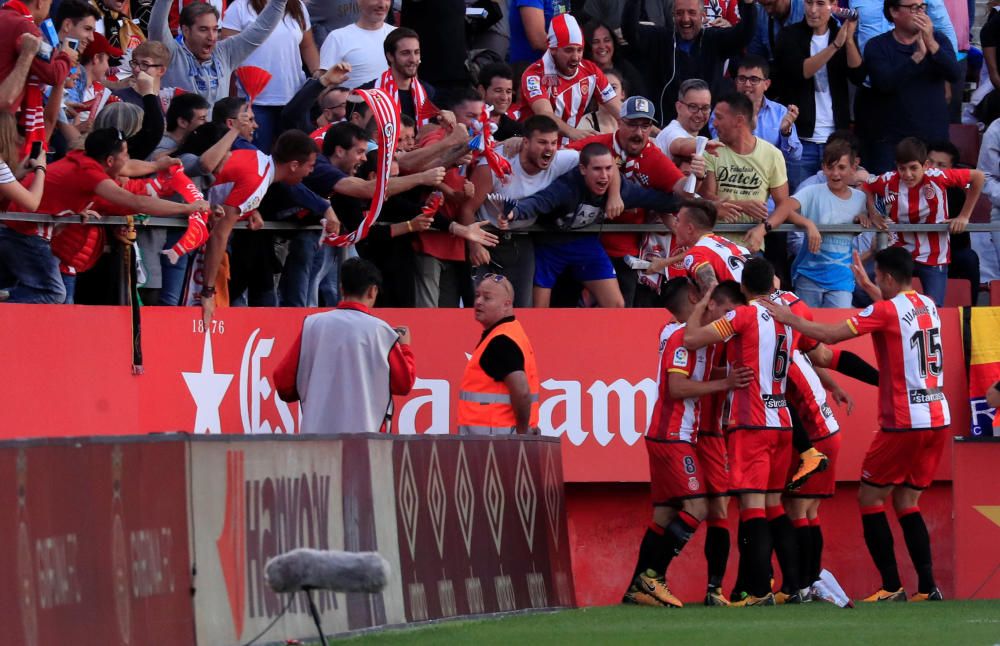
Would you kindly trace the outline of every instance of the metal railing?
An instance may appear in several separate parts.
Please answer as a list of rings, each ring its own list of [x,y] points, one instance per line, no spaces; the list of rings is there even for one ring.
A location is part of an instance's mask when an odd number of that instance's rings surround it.
[[[560,233],[596,233],[665,232],[663,224],[626,224],[604,223],[568,230],[559,230]],[[73,215],[58,217],[36,213],[2,212],[0,220],[58,224],[72,224],[81,222],[80,216]],[[158,217],[140,216],[135,219],[135,227],[140,228],[186,228],[189,220],[185,217]],[[947,231],[947,223],[937,224],[889,224],[889,232],[924,232]],[[822,233],[863,233],[868,232],[881,233],[876,229],[863,227],[857,224],[841,224],[837,225],[817,225],[818,230]],[[302,225],[294,222],[280,221],[265,221],[262,230],[284,231],[295,230],[319,230],[321,225]],[[757,224],[732,224],[720,223],[714,228],[717,233],[738,233],[745,232]],[[968,232],[985,232],[1000,231],[1000,222],[971,223],[964,229]],[[128,220],[125,216],[105,216],[99,220],[89,219],[87,224],[114,225],[126,225]],[[554,229],[537,226],[513,231],[511,233],[553,233]],[[804,231],[800,227],[788,224],[774,227],[774,231]],[[248,228],[246,221],[236,223],[235,228],[244,229]]]

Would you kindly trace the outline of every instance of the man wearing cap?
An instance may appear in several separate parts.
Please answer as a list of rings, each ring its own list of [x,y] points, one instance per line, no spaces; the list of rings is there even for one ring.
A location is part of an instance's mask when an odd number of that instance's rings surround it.
[[[617,132],[594,135],[570,144],[568,148],[580,150],[588,144],[596,142],[602,144],[612,151],[615,162],[624,181],[631,181],[641,186],[685,197],[684,185],[687,178],[666,155],[649,139],[652,126],[657,122],[654,103],[645,97],[633,96],[624,101],[618,121],[619,125]],[[628,267],[624,260],[626,256],[638,256],[642,233],[606,233],[601,235],[601,242],[614,267],[626,308],[632,306],[638,283],[636,273]],[[645,209],[630,209],[616,219],[616,223],[633,224],[645,224],[647,215]],[[700,155],[695,155],[691,165],[695,177],[702,178],[705,174],[705,164]]]
[[[475,319],[485,329],[466,367],[460,387],[458,414],[459,433],[481,435],[538,433],[540,383],[533,348],[520,322],[515,319],[513,307],[514,291],[510,281],[498,274],[487,274],[478,282],[474,304]]]
[[[568,14],[562,14],[552,19],[548,31],[548,50],[541,59],[528,67],[522,77],[520,91],[523,115],[540,114],[552,117],[558,124],[565,143],[569,140],[576,141],[595,133],[577,127],[592,97],[597,93],[601,109],[617,118],[621,108],[621,101],[603,73],[593,61],[583,60],[583,34],[575,18]]]

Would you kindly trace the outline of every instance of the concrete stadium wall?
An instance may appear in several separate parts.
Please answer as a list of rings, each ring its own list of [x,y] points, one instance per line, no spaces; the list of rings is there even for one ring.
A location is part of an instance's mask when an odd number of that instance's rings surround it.
[[[303,595],[278,597],[265,586],[264,567],[269,558],[296,547],[380,552],[390,563],[393,573],[385,590],[377,594],[316,593],[325,632],[333,633],[454,616],[574,605],[558,441],[542,438],[399,437],[358,435],[339,438],[196,438],[180,436],[14,442],[0,443],[0,544],[13,548],[0,551],[0,625],[7,627],[5,642],[34,646],[59,643],[106,645],[240,644],[260,634],[263,643],[316,636]],[[287,612],[264,632],[287,604]]]

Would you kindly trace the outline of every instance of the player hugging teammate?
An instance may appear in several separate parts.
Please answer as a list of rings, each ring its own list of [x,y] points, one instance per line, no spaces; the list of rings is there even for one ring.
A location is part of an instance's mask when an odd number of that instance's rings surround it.
[[[891,247],[876,254],[876,283],[869,281],[857,258],[853,269],[859,284],[878,302],[837,326],[814,323],[808,307],[792,293],[775,289],[773,268],[762,258],[750,259],[747,250],[712,232],[717,214],[712,204],[699,200],[687,201],[679,212],[674,234],[689,250],[684,262],[688,277],[672,279],[664,288],[664,302],[674,320],[661,332],[657,403],[645,438],[650,464],[653,514],[640,546],[637,564],[622,602],[649,606],[682,607],[667,585],[667,569],[704,520],[707,527],[705,553],[709,572],[705,605],[757,606],[810,601],[814,595],[831,601],[827,575],[821,577],[823,540],[818,512],[821,500],[834,494],[840,427],[827,395],[850,412],[853,404],[828,371],[836,371],[879,388],[880,428],[864,461],[859,495],[866,544],[883,579],[882,588],[864,601],[906,601],[895,561],[892,536],[883,505],[891,495],[920,584],[911,601],[942,599],[933,577],[929,536],[917,504],[921,490],[929,485],[943,451],[950,414],[944,397],[940,322],[934,302],[910,289],[914,262],[905,250]],[[735,586],[728,600],[721,589],[731,545],[726,512],[730,495],[737,497],[740,509],[738,531],[739,561]],[[867,333],[873,334],[879,371],[852,353],[831,345]],[[779,558],[781,587],[773,591],[772,552]]]

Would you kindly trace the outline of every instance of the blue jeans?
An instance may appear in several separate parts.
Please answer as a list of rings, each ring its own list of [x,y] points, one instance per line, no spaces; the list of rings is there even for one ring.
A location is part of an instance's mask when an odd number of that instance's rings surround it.
[[[304,230],[294,234],[289,241],[288,251],[278,285],[279,307],[317,307],[318,297],[309,298],[313,291],[311,283],[314,259],[323,250],[319,248],[322,231]]]
[[[283,106],[261,106],[256,104],[252,106],[253,114],[259,128],[254,132],[253,142],[260,150],[266,154],[270,154],[271,148],[274,141],[278,121]]]
[[[839,290],[830,290],[803,275],[798,275],[794,282],[794,291],[810,308],[851,308],[853,291]]]
[[[158,301],[160,305],[181,305],[181,299],[185,286],[185,280],[186,272],[191,255],[198,252],[181,256],[176,265],[171,263],[163,254],[157,254],[161,267],[161,287]],[[185,230],[171,228],[167,232],[164,248],[168,249],[178,242]],[[157,262],[154,258],[149,262]]]
[[[36,236],[25,235],[0,225],[0,288],[9,288],[9,302],[24,303],[61,304],[66,300],[66,290],[59,268],[59,263],[53,254],[48,241]]]
[[[787,168],[790,194],[793,194],[801,182],[818,172],[821,167],[825,144],[818,144],[813,142],[801,140],[802,152],[800,159],[787,161]]]
[[[914,263],[914,276],[920,279],[923,287],[924,294],[933,300],[939,308],[944,305],[948,277],[947,272],[947,265],[933,266],[927,265],[920,263]]]
[[[75,304],[75,289],[77,278],[77,274],[67,274],[63,273],[61,276],[63,282],[66,290],[66,296],[63,304]]]
[[[343,256],[343,249],[322,245],[314,255],[309,277],[309,307],[335,307],[340,300],[339,287],[339,271]]]

